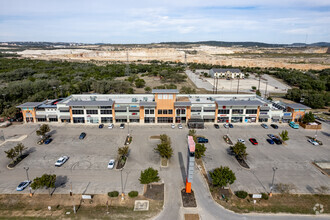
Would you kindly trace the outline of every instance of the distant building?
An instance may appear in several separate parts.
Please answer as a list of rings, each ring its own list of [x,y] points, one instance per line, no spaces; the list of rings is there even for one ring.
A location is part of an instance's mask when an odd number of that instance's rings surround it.
[[[218,69],[214,68],[209,71],[209,75],[213,78],[229,78],[233,79],[235,78],[239,78],[243,79],[245,76],[244,72],[243,74],[239,69],[224,69],[222,68]]]

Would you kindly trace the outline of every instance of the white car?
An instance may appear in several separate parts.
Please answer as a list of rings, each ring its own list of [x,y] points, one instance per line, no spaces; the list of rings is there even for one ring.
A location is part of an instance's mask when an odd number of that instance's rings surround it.
[[[108,169],[113,169],[115,164],[115,160],[113,159],[111,159],[108,164]]]
[[[109,124],[108,127],[108,129],[111,129],[115,126],[113,124]]]
[[[56,161],[55,166],[59,167],[63,165],[69,158],[68,156],[63,156],[61,157]]]
[[[308,143],[309,142],[314,145],[318,145],[320,144],[312,139],[308,139]]]
[[[183,127],[182,124],[179,124],[178,127],[180,129],[184,128]]]
[[[26,180],[22,182],[17,186],[16,190],[18,191],[22,191],[33,181],[29,180]]]
[[[242,139],[238,138],[238,140],[237,138],[238,142],[245,144],[245,143],[244,139]]]
[[[175,124],[171,124],[171,128],[174,129],[175,128]]]

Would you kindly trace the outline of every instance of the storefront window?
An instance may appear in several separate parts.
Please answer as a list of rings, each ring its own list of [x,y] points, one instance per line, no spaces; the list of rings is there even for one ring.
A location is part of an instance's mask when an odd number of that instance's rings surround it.
[[[232,117],[231,120],[232,123],[241,123],[243,121],[243,117]]]

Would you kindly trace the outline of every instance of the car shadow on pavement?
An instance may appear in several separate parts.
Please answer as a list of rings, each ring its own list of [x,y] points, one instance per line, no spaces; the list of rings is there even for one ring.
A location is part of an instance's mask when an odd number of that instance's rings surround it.
[[[182,152],[178,152],[178,155],[180,167],[183,183],[185,184],[186,179],[186,175],[184,163],[183,159]]]

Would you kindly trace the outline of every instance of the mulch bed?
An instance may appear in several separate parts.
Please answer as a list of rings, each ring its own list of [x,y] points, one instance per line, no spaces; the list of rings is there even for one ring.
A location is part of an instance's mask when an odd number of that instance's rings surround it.
[[[184,214],[184,220],[199,220],[200,219],[198,214]]]
[[[223,138],[227,144],[232,145],[233,145],[233,143],[229,137],[230,136],[224,135]]]
[[[241,166],[245,168],[250,169],[250,168],[247,163],[246,163],[244,159],[241,159],[236,156],[235,157],[236,159]]]
[[[182,188],[181,193],[182,197],[183,207],[197,207],[196,199],[195,198],[193,189],[191,193],[186,193],[184,188],[183,190]]]
[[[20,156],[15,160],[15,161],[10,163],[8,166],[9,168],[13,168],[18,164],[30,154],[24,154]]]
[[[127,157],[124,164],[121,163],[121,158],[120,158],[117,163],[116,168],[116,169],[120,169],[124,168],[125,165],[127,161]]]
[[[148,184],[147,187],[146,192],[144,194],[145,197],[151,199],[156,200],[160,200],[160,201],[164,200],[164,184]]]

